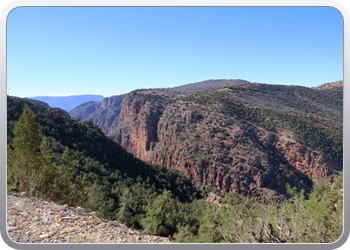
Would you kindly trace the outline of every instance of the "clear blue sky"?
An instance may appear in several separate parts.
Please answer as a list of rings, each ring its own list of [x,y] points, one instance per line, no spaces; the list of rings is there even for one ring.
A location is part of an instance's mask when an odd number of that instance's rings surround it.
[[[339,11],[329,7],[167,7],[22,7],[13,10],[8,16],[7,25],[7,88],[8,94],[22,97],[91,94],[102,95],[106,97],[125,93],[138,88],[172,87],[210,79],[242,79],[254,82],[277,84],[312,86],[343,79],[343,20]]]

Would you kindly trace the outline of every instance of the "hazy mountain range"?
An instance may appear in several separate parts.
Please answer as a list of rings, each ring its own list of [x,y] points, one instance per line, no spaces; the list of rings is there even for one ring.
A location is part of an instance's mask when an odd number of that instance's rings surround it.
[[[60,108],[68,112],[76,107],[81,104],[90,101],[100,101],[103,99],[103,95],[90,95],[84,94],[86,95],[81,95],[61,96],[45,96],[27,97],[28,99],[32,99],[40,101],[47,103],[50,107],[55,107]]]

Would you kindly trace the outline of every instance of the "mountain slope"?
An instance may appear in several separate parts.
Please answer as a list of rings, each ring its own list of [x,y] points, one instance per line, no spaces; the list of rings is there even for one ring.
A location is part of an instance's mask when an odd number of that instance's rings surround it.
[[[188,84],[183,85],[176,87],[162,89],[164,90],[180,92],[188,92],[186,93],[208,90],[215,90],[227,87],[243,84],[249,83],[248,81],[239,79],[211,79],[213,80],[209,80]]]
[[[69,113],[73,118],[83,120],[81,121],[87,120],[91,121],[99,127],[105,134],[109,134],[117,127],[118,123],[119,114],[121,109],[121,104],[123,99],[126,95],[119,95],[117,96],[113,96],[103,99],[99,102],[92,102],[92,101],[84,103],[78,106],[69,112]]]
[[[140,228],[141,219],[145,216],[148,207],[158,196],[167,191],[171,198],[179,202],[188,202],[201,197],[201,194],[190,181],[174,170],[168,170],[161,166],[148,164],[136,158],[111,139],[105,136],[103,132],[89,121],[80,122],[71,118],[64,110],[48,108],[24,99],[7,96],[8,151],[7,163],[8,169],[8,189],[21,192],[19,184],[22,180],[18,176],[18,169],[29,169],[18,161],[19,157],[28,157],[24,155],[16,155],[17,145],[15,139],[19,132],[15,129],[26,106],[35,113],[35,120],[39,125],[41,137],[41,145],[30,145],[36,153],[30,156],[32,166],[31,169],[40,169],[32,175],[28,176],[32,189],[23,191],[30,192],[39,193],[42,198],[49,199],[61,204],[67,204],[73,206],[82,206],[90,211],[95,211],[104,218],[111,219],[116,219],[130,227]],[[21,126],[24,131],[26,126]]]
[[[47,103],[50,107],[55,107],[60,108],[66,111],[69,111],[81,104],[90,101],[101,101],[104,97],[100,95],[72,95],[70,96],[43,96],[31,97],[27,97],[28,99],[32,99],[40,101]]]
[[[265,196],[285,193],[285,184],[289,183],[294,186],[310,191],[314,182],[322,178],[334,178],[342,168],[342,100],[336,93],[297,86],[291,86],[245,83],[216,90],[196,92],[176,92],[164,90],[138,90],[130,93],[124,98],[117,131],[111,136],[128,150],[141,159],[179,170],[199,185],[203,184],[216,187],[223,192],[236,192],[251,196],[261,195]]]
[[[337,82],[325,83],[319,86],[313,88],[313,89],[325,91],[329,91],[334,94],[332,95],[336,95],[339,96],[337,97],[342,99],[343,97],[343,81],[335,81]]]

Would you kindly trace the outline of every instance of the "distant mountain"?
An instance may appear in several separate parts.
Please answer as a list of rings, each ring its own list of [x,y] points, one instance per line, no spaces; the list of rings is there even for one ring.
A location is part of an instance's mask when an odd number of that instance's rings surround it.
[[[113,96],[107,98],[103,98],[101,102],[94,102],[92,101],[81,104],[69,112],[69,113],[73,118],[83,120],[81,121],[89,120],[98,126],[106,134],[110,134],[118,125],[118,120],[122,102],[125,96],[125,94],[121,95]]]
[[[90,101],[100,101],[103,99],[103,95],[72,95],[70,96],[43,96],[31,97],[27,97],[27,99],[32,99],[47,103],[50,107],[55,107],[60,108],[68,112],[76,107],[81,104]]]
[[[27,99],[29,102],[41,105],[45,107],[51,107],[45,102],[44,102],[34,99],[28,99],[27,97]]]

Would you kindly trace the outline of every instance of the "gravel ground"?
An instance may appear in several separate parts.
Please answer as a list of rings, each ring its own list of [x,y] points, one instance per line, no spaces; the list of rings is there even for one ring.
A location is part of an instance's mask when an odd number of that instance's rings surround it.
[[[9,237],[15,242],[20,243],[171,243],[168,238],[150,235],[145,235],[140,232],[130,229],[124,225],[116,221],[109,221],[101,219],[93,212],[88,214],[82,207],[73,208],[66,205],[59,205],[55,203],[32,197],[21,195],[16,193],[8,192],[7,199],[7,229]]]

